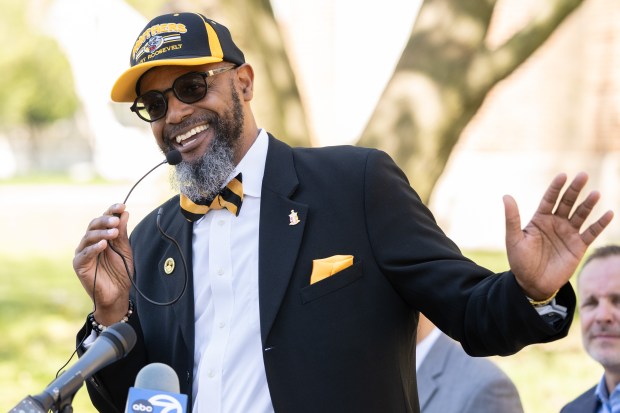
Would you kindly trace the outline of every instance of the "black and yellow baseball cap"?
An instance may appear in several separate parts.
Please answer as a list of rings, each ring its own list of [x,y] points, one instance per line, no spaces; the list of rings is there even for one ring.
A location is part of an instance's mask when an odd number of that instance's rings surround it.
[[[198,13],[174,13],[159,16],[150,21],[141,32],[134,44],[130,58],[130,68],[123,73],[116,81],[111,92],[111,99],[116,102],[133,102],[137,95],[136,87],[139,79],[145,72],[154,67],[168,65],[174,66],[189,65],[201,65],[223,61],[240,65],[245,62],[243,53],[235,44],[228,29],[224,26]]]

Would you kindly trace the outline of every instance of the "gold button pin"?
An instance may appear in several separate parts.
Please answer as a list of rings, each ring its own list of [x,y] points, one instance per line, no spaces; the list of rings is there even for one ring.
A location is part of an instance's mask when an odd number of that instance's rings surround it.
[[[175,262],[173,258],[167,258],[164,264],[164,272],[169,275],[174,271],[175,266]]]

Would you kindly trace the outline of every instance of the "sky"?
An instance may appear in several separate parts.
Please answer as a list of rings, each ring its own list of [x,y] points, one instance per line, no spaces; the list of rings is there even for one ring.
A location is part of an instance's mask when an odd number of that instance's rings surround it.
[[[404,48],[422,1],[384,0],[380,2],[353,0],[316,0],[312,1],[272,0],[275,14],[287,34],[285,38],[289,40],[288,50],[296,64],[296,72],[300,77],[303,90],[309,105],[310,116],[319,145],[352,144],[358,139]]]

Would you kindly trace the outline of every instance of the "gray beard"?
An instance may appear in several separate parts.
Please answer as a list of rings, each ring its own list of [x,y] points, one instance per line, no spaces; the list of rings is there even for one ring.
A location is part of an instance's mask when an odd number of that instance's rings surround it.
[[[192,164],[182,162],[176,166],[175,170],[171,175],[170,179],[172,188],[179,191],[195,202],[202,198],[213,198],[218,193],[229,176],[233,173],[235,166],[233,159],[233,149],[228,145],[216,136],[209,150],[199,160]]]
[[[234,162],[235,150],[241,138],[243,131],[244,116],[240,99],[231,80],[232,109],[221,118],[207,119],[214,130],[214,138],[210,147],[202,157],[193,163],[182,162],[176,166],[175,170],[171,175],[170,180],[172,188],[179,191],[195,202],[202,198],[213,199],[221,189],[228,178],[233,172],[236,166]]]

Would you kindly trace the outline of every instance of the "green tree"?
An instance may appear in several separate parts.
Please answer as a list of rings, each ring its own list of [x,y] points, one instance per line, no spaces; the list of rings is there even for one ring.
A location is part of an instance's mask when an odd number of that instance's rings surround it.
[[[540,12],[502,44],[493,47],[486,40],[498,0],[424,0],[400,60],[359,141],[358,145],[380,148],[391,154],[412,180],[422,199],[427,202],[462,132],[480,108],[490,90],[527,60],[584,0],[547,0],[540,5]],[[255,108],[261,123],[278,136],[295,145],[308,145],[311,140],[303,105],[269,0],[212,0],[208,2],[191,0],[173,2],[160,0],[160,11],[200,10],[216,19],[220,16],[230,28],[260,74],[257,87],[261,89],[261,107]],[[145,0],[132,0],[138,7]],[[148,5],[153,13],[153,2]]]
[[[16,129],[27,129],[29,152],[33,169],[37,169],[39,162],[39,154],[40,142],[43,137],[42,130],[53,122],[73,116],[79,104],[75,91],[70,67],[66,58],[55,41],[30,25],[26,17],[29,3],[15,2],[4,0],[0,2],[3,12],[0,18],[0,34],[6,39],[10,39],[11,44],[0,57],[0,127],[4,132]]]

